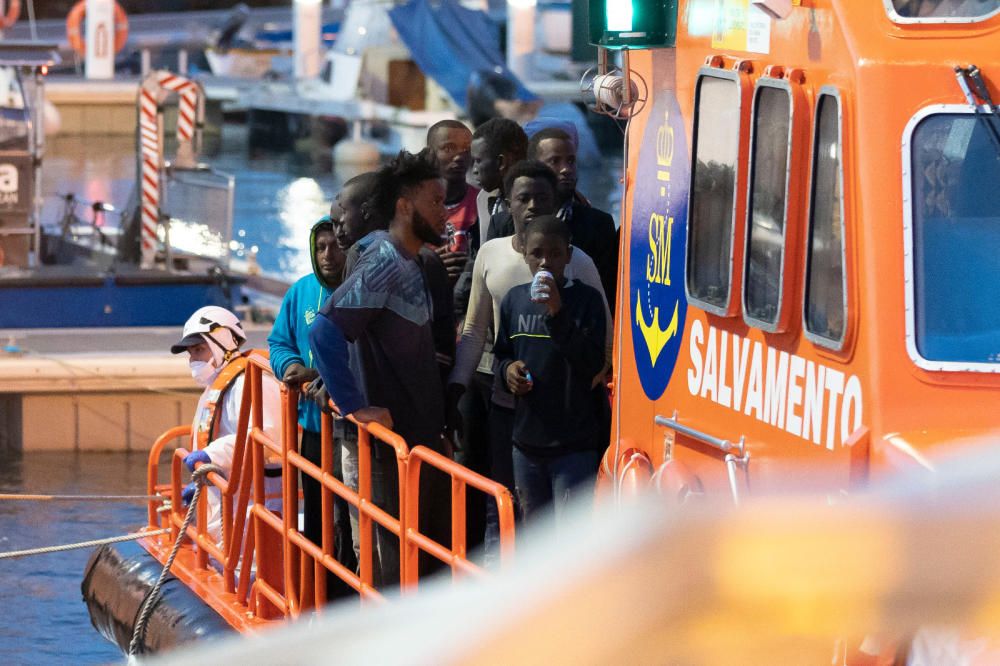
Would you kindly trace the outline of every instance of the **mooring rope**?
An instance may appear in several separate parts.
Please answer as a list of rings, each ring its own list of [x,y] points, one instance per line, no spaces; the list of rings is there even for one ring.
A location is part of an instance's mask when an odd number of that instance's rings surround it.
[[[169,528],[156,530],[144,531],[120,536],[87,541],[77,543],[45,547],[0,553],[0,560],[21,558],[22,557],[66,551],[140,539],[145,537],[162,535],[171,532]]]
[[[222,475],[224,470],[213,464],[202,464],[193,472],[192,477],[196,484],[194,493],[189,505],[187,513],[180,528],[178,537],[157,581],[145,597],[138,612],[128,650],[129,663],[134,663],[138,647],[145,637],[146,626],[159,599],[160,590],[185,538],[188,528],[194,517],[200,495],[207,481],[208,474],[213,472]]]
[[[0,493],[0,501],[83,501],[132,502],[143,502],[164,500],[164,496],[156,495],[60,495],[38,494],[22,494]]]

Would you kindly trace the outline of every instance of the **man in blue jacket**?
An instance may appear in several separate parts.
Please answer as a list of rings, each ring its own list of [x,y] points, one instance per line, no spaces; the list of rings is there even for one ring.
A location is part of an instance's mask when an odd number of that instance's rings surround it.
[[[309,345],[309,330],[323,305],[342,281],[345,257],[343,250],[339,247],[331,218],[325,215],[311,228],[310,245],[313,273],[300,278],[286,294],[268,340],[271,365],[276,377],[281,378],[289,387],[301,390],[303,399],[299,403],[299,423],[302,427],[301,454],[317,466],[321,465],[321,405],[325,407],[329,399],[319,377]],[[321,483],[303,473],[301,483],[304,500],[304,535],[316,544],[322,546],[322,500]],[[346,502],[338,497],[335,501],[334,521],[335,535],[335,557],[352,571],[356,565]],[[335,430],[337,440],[333,453],[334,475],[342,480],[340,447],[341,423],[337,422]],[[328,596],[351,594],[351,590],[331,575],[328,579]]]

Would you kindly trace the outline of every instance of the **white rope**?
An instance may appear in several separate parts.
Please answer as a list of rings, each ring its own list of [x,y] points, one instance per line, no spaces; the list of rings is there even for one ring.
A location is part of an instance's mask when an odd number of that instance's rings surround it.
[[[188,528],[194,517],[200,495],[207,481],[208,474],[213,472],[222,475],[224,470],[213,464],[202,464],[193,472],[192,477],[196,484],[194,493],[184,520],[180,528],[178,537],[157,581],[144,599],[138,612],[128,650],[129,663],[135,663],[138,647],[144,640],[147,623],[159,599],[161,588],[185,538]]]
[[[13,559],[30,556],[98,546],[102,545],[134,540],[151,536],[156,536],[168,533],[171,529],[164,529],[133,533],[121,536],[94,540],[64,545],[45,547],[0,553],[0,560]]]

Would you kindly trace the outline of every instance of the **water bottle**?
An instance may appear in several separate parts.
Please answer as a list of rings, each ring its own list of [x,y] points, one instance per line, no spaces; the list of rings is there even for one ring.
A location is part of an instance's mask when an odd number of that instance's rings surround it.
[[[530,297],[533,302],[545,302],[549,299],[548,287],[542,284],[542,279],[547,278],[552,279],[553,275],[549,272],[544,270],[539,270],[534,276],[530,289]]]

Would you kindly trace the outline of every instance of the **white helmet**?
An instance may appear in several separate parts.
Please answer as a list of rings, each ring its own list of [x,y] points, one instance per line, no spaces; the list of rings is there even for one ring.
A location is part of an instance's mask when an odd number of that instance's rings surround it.
[[[213,349],[213,355],[217,350],[226,353],[234,351],[247,340],[238,317],[227,309],[217,306],[205,306],[194,312],[185,323],[181,339],[171,347],[171,353],[178,354],[184,352],[190,347],[206,341]]]

